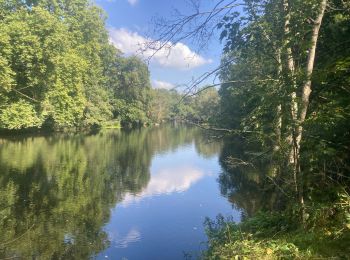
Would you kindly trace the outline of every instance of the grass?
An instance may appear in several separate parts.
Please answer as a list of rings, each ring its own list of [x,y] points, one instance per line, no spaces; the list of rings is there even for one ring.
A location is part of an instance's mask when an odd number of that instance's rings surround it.
[[[350,230],[344,221],[345,225],[339,226],[332,222],[328,222],[328,228],[325,224],[321,227],[304,228],[296,219],[286,213],[258,213],[257,215],[238,224],[219,216],[215,221],[207,220],[205,224],[209,240],[208,245],[208,249],[202,254],[203,259],[274,259],[349,259],[350,255]]]

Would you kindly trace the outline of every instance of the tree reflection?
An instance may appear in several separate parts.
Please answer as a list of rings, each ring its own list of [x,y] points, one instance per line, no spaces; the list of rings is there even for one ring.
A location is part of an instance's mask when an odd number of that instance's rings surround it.
[[[250,150],[241,140],[235,139],[230,139],[225,141],[220,157],[220,161],[223,171],[219,177],[219,181],[222,194],[227,197],[234,207],[242,211],[242,218],[254,216],[259,210],[270,210],[283,207],[285,195],[278,191],[277,182],[270,181],[275,179],[273,167],[270,162],[265,160],[256,160],[257,154],[252,155],[246,152]]]
[[[95,255],[110,245],[107,235],[102,229],[103,225],[109,221],[110,215],[110,210],[116,203],[120,203],[128,194],[140,194],[147,191],[146,187],[150,180],[150,167],[153,155],[173,150],[182,145],[189,145],[195,143],[198,151],[202,151],[205,156],[216,154],[219,148],[216,144],[207,149],[201,140],[201,129],[183,126],[177,127],[166,125],[158,128],[143,129],[130,131],[104,131],[90,136],[82,135],[25,136],[16,138],[4,138],[0,140],[0,258],[16,257],[20,258],[61,259],[84,259]]]

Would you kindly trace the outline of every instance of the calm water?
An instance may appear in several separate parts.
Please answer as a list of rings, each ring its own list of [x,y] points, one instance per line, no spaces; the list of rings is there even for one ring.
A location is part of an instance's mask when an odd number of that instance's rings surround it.
[[[222,170],[218,160],[222,147],[221,143],[209,141],[200,129],[191,127],[166,125],[156,128],[128,131],[111,130],[92,135],[71,135],[31,136],[11,138],[0,138],[0,258],[16,257],[25,259],[183,259],[185,254],[198,255],[199,251],[205,247],[206,238],[203,227],[205,217],[213,218],[220,213],[227,216],[232,215],[234,220],[239,221],[241,215],[221,194],[218,177]]]

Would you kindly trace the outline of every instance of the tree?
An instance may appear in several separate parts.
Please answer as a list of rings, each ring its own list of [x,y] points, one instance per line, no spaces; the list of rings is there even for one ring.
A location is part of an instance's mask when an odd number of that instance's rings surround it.
[[[87,0],[79,0],[69,1],[65,0],[11,1],[0,1],[1,12],[0,17],[1,32],[0,49],[0,99],[1,103],[0,112],[0,129],[22,129],[48,127],[56,129],[71,128],[84,128],[94,126],[100,126],[105,122],[120,115],[122,122],[148,122],[148,114],[150,99],[150,88],[148,67],[135,57],[123,58],[119,51],[109,43],[108,33],[105,27],[105,15],[101,9]],[[19,116],[22,112],[27,114],[26,118]]]
[[[149,123],[149,115],[151,96],[150,74],[147,65],[138,58],[134,56],[131,57],[121,58],[116,61],[116,67],[118,71],[118,85],[114,86],[113,92],[115,100],[114,107],[114,117],[120,118],[123,123]]]
[[[349,34],[349,4],[344,1],[315,0],[303,1],[278,0],[260,1],[245,0],[240,2],[232,1],[219,1],[209,10],[200,10],[200,6],[194,4],[194,14],[178,16],[171,22],[161,24],[157,41],[176,42],[190,38],[200,46],[207,42],[205,36],[215,37],[215,28],[219,29],[220,37],[224,42],[224,46],[221,65],[216,69],[203,75],[189,84],[186,96],[200,94],[201,83],[212,75],[219,74],[221,82],[211,86],[221,85],[219,91],[221,117],[216,128],[229,134],[241,134],[259,156],[273,161],[274,180],[269,180],[276,183],[289,183],[283,188],[293,191],[293,200],[289,200],[291,204],[298,203],[301,209],[299,216],[305,222],[308,215],[305,197],[311,205],[317,199],[309,197],[314,189],[319,190],[318,172],[323,172],[323,186],[348,190],[348,182],[345,177],[348,165],[345,161],[348,153],[348,127],[345,121],[349,119],[347,77],[344,73],[348,73],[348,51],[340,51],[339,46],[343,49],[350,44],[346,38]],[[342,151],[338,153],[336,147]],[[337,194],[332,198],[339,198]],[[314,147],[319,147],[317,152]]]

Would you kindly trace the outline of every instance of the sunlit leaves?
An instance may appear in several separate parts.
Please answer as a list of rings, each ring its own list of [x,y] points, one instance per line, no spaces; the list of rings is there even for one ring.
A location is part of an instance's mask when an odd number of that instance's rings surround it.
[[[58,2],[42,0],[39,1],[1,1],[0,6],[4,8],[0,18],[1,31],[0,36],[0,110],[9,105],[16,104],[22,99],[31,106],[36,115],[40,118],[42,124],[58,129],[69,127],[88,127],[94,125],[100,125],[122,112],[113,107],[116,99],[124,101],[130,111],[140,110],[133,117],[132,121],[140,121],[147,122],[148,104],[150,100],[149,90],[150,88],[148,67],[135,57],[129,58],[122,58],[116,49],[109,43],[107,31],[104,24],[105,16],[101,9],[86,0],[62,1]],[[13,118],[20,115],[12,112],[12,118],[22,122],[21,126],[15,128],[40,127],[41,124],[34,124],[25,118]],[[8,130],[8,124],[3,123],[0,127]],[[3,111],[7,116],[9,111]],[[131,120],[130,115],[126,120]]]
[[[0,127],[10,129],[18,129],[35,127],[39,127],[42,123],[42,119],[37,115],[35,108],[32,104],[22,99],[17,102],[9,104],[6,108],[2,109],[0,113]],[[25,118],[25,120],[22,119]]]

